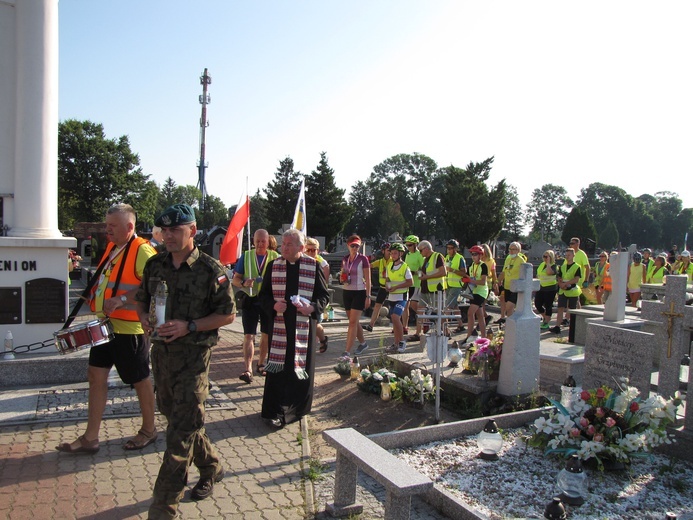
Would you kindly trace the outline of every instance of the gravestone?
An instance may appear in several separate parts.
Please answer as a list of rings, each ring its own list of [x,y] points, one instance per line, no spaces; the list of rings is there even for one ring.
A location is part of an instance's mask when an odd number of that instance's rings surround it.
[[[605,303],[604,310],[604,321],[611,322],[623,321],[625,317],[625,309],[626,305],[625,298],[627,283],[627,272],[629,260],[629,253],[624,252],[621,252],[610,255],[610,267],[609,271],[612,279],[612,293]]]
[[[642,318],[647,320],[646,328],[654,332],[654,348],[658,355],[659,372],[658,393],[667,398],[672,396],[679,388],[680,365],[683,356],[688,353],[690,338],[690,333],[687,329],[693,319],[693,307],[685,305],[687,276],[683,275],[668,275],[666,281],[664,302],[654,301],[642,301]]]
[[[582,385],[583,389],[593,389],[604,385],[615,388],[621,377],[628,377],[630,385],[636,387],[644,397],[649,396],[652,366],[651,347],[654,340],[653,334],[616,327],[600,323],[590,323],[588,327]]]
[[[497,390],[499,394],[507,396],[528,394],[537,389],[540,373],[540,318],[533,312],[532,303],[532,292],[539,289],[539,281],[533,278],[533,266],[529,263],[523,263],[520,269],[520,278],[512,281],[511,291],[518,293],[517,305],[514,313],[506,320],[505,335]]]

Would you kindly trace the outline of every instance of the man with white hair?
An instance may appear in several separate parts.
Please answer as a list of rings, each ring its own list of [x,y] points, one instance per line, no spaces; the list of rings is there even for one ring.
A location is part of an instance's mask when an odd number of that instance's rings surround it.
[[[438,292],[447,290],[447,272],[443,255],[433,250],[432,245],[428,240],[420,241],[417,247],[424,259],[424,261],[419,278],[421,282],[421,291],[422,299],[426,302],[428,306],[433,307],[435,303],[435,296]]]

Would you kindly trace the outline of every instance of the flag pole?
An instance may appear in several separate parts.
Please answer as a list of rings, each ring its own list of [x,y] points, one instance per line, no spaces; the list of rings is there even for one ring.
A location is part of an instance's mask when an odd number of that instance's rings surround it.
[[[250,227],[250,204],[249,207],[248,215],[247,228],[247,234],[248,250],[252,249],[251,248]],[[248,199],[248,203],[249,205],[249,200],[248,181],[248,177],[246,177],[246,192]]]

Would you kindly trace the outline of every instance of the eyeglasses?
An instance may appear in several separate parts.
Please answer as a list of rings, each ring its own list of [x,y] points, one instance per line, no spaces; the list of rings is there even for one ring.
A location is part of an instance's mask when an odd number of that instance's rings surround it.
[[[358,248],[361,246],[358,244],[350,244],[349,247],[352,248]]]

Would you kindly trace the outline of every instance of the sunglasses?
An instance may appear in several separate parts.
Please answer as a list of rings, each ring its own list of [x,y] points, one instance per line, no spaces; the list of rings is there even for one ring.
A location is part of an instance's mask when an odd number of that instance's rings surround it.
[[[358,248],[361,246],[358,244],[350,244],[349,247],[352,248]]]
[[[410,243],[406,243],[404,244],[408,247],[412,247],[416,244]]]
[[[550,258],[549,255],[543,255],[543,258]]]
[[[309,252],[314,252],[318,250],[315,248],[306,248],[306,251]]]

